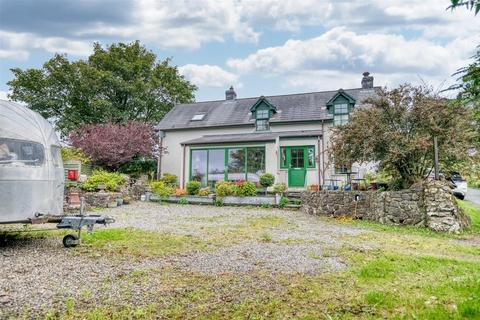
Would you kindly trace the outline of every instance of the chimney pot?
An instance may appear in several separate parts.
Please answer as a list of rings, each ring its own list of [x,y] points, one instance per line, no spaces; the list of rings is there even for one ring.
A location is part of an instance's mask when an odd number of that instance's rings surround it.
[[[235,91],[232,85],[228,90],[225,91],[226,100],[232,100],[236,99],[236,95],[237,96]]]
[[[373,88],[373,85],[374,77],[369,75],[371,74],[367,71],[363,73],[363,77],[361,82],[362,88],[363,89],[368,89]]]

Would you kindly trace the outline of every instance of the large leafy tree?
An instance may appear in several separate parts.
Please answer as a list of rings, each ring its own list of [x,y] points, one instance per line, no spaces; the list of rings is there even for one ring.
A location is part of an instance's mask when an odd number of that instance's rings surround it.
[[[474,11],[476,16],[480,11],[480,0],[451,0],[451,5],[447,8],[452,10],[459,7],[465,7],[470,10]]]
[[[469,66],[462,68],[455,73],[455,75],[460,76],[459,83],[449,88],[448,90],[454,89],[459,91],[458,99],[460,103],[464,104],[472,108],[474,112],[474,116],[477,128],[477,141],[480,145],[480,46],[478,46],[476,53],[473,57],[473,62]]]
[[[441,166],[441,170],[449,170],[460,161],[467,159],[473,136],[471,126],[471,110],[462,105],[458,105],[436,95],[424,87],[416,87],[409,85],[403,85],[391,91],[383,89],[379,91],[377,97],[365,100],[369,107],[355,110],[349,123],[343,126],[336,127],[332,140],[332,153],[336,164],[343,165],[366,162],[378,162],[381,169],[390,173],[400,181],[402,187],[407,187],[424,178],[431,172],[433,165],[433,136],[438,138]]]
[[[157,63],[156,56],[137,41],[129,44],[120,43],[111,45],[104,48],[99,43],[94,44],[93,53],[87,60],[69,61],[66,56],[57,54],[43,65],[42,69],[12,69],[15,78],[8,83],[11,88],[11,99],[25,103],[32,109],[39,112],[45,117],[53,121],[58,129],[65,135],[82,124],[102,123],[109,121],[113,123],[122,123],[132,120],[144,122],[154,122],[160,120],[172,107],[175,103],[184,103],[193,101],[196,88],[179,74],[177,68],[171,65],[169,58]]]

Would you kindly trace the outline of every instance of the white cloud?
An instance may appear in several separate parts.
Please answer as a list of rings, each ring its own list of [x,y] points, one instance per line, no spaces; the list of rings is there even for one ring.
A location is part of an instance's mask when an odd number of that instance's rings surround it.
[[[315,38],[304,40],[289,40],[280,46],[261,49],[245,58],[227,60],[227,65],[241,73],[257,73],[287,76],[288,83],[295,86],[302,86],[312,81],[317,84],[319,77],[350,79],[350,75],[356,75],[355,80],[362,71],[367,70],[377,74],[384,74],[387,82],[399,74],[405,76],[402,82],[418,79],[420,74],[425,79],[436,79],[436,84],[446,79],[460,67],[466,65],[468,56],[472,54],[475,47],[475,37],[464,39],[457,39],[445,45],[441,45],[433,41],[422,39],[407,40],[403,35],[375,33],[358,34],[343,27],[337,27]],[[347,80],[344,87],[351,82]]]
[[[234,74],[224,70],[218,66],[212,65],[202,65],[188,64],[183,66],[179,67],[179,72],[186,77],[186,78],[199,87],[220,87],[225,88],[231,85],[241,86],[238,81],[238,77]]]
[[[40,37],[32,33],[22,33],[0,31],[0,41],[1,45],[0,50],[0,57],[21,60],[26,60],[29,56],[29,50],[36,49],[42,49],[48,52],[55,53],[66,53],[71,55],[86,56],[92,51],[91,43],[87,41],[83,41],[71,40],[59,37]]]
[[[8,96],[9,92],[0,90],[0,100],[9,100],[7,94]]]
[[[137,39],[154,44],[162,48],[172,48],[195,49],[208,42],[223,42],[227,36],[231,35],[236,42],[257,42],[259,35],[246,23],[242,21],[241,16],[235,9],[237,1],[231,0],[221,1],[209,0],[187,1],[173,1],[169,2],[150,0],[140,0],[135,3],[135,8],[132,13],[134,24],[120,26],[115,26],[99,24],[93,28],[79,31],[77,35],[88,36],[119,36],[129,40]]]

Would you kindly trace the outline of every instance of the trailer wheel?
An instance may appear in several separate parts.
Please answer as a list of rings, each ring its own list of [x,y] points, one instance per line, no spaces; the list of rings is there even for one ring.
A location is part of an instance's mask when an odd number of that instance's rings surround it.
[[[75,247],[77,246],[79,241],[77,236],[73,234],[67,234],[63,239],[63,244],[66,248]]]

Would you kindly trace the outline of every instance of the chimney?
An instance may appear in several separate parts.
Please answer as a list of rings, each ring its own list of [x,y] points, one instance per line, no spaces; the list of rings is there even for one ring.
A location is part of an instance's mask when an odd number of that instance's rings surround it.
[[[373,88],[373,85],[374,77],[369,75],[371,74],[367,71],[363,73],[363,77],[361,82],[362,88],[363,89],[368,89]]]
[[[232,100],[236,99],[236,93],[232,85],[230,88],[230,89],[225,91],[226,100]]]

